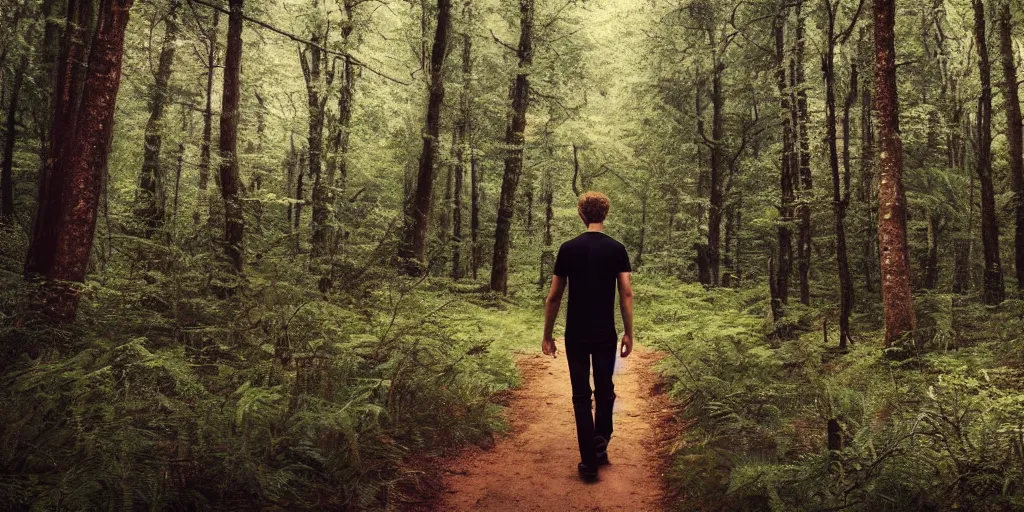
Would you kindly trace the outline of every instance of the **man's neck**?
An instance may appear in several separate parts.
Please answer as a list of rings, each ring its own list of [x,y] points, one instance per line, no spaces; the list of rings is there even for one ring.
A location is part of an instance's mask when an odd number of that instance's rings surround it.
[[[587,227],[587,231],[590,232],[603,232],[604,228],[603,222],[599,223],[590,223]]]

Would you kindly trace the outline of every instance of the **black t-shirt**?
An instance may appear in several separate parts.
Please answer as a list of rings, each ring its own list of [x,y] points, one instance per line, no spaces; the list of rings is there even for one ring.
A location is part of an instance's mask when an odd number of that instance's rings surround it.
[[[631,271],[630,261],[625,247],[613,238],[601,232],[588,231],[561,245],[554,265],[554,274],[568,279],[569,292],[565,335],[566,343],[615,343],[617,339],[614,317],[614,307],[618,274]]]

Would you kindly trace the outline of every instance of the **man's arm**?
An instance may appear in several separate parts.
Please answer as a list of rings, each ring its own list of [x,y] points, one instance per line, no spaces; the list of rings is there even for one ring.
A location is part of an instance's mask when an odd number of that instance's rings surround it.
[[[625,358],[631,353],[633,346],[633,292],[630,279],[631,272],[622,272],[618,274],[618,289],[620,301],[620,311],[624,328],[624,333],[620,350],[621,357]]]
[[[549,293],[545,303],[544,330],[543,334],[542,349],[545,355],[554,355],[556,351],[553,335],[554,324],[558,314],[563,294],[567,281],[566,277],[554,275]]]

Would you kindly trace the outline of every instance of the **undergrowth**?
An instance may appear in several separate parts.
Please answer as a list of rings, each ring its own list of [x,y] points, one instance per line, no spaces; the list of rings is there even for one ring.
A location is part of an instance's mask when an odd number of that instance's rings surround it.
[[[0,502],[10,509],[55,510],[245,510],[398,510],[419,493],[424,474],[416,460],[485,440],[504,427],[494,395],[518,383],[511,352],[533,324],[524,319],[535,313],[519,303],[484,293],[480,283],[401,277],[390,266],[338,259],[329,269],[318,268],[284,248],[269,249],[242,280],[222,272],[207,250],[138,248],[139,257],[99,266],[84,291],[77,321],[65,329],[47,327],[32,306],[36,292],[12,267],[2,274],[0,338],[4,339],[0,392]],[[323,290],[324,274],[343,284]]]
[[[770,327],[767,294],[756,290],[704,289],[698,286],[646,279],[638,287],[638,329],[647,341],[668,353],[658,369],[671,379],[671,395],[680,402],[686,431],[674,442],[671,478],[679,510],[893,511],[914,510],[1021,510],[1024,506],[1024,373],[1021,363],[1024,327],[1021,301],[1009,301],[998,308],[985,308],[948,295],[925,296],[918,303],[921,347],[916,356],[899,363],[885,357],[875,315],[867,312],[856,318],[856,342],[847,353],[838,352],[830,323],[827,310],[791,305],[786,310],[784,337]],[[834,445],[829,450],[830,421]]]

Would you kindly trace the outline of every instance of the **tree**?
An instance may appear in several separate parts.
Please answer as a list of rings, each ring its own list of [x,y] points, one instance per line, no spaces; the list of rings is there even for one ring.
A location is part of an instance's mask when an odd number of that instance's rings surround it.
[[[522,175],[526,122],[530,88],[529,77],[533,60],[533,34],[534,0],[520,0],[520,37],[517,51],[518,69],[510,94],[512,113],[505,135],[506,153],[504,160],[504,172],[498,209],[490,284],[490,290],[504,294],[508,293],[508,254],[510,245],[511,227],[517,188]]]
[[[803,0],[797,0],[795,7],[796,26],[795,33],[795,52],[793,64],[793,87],[796,98],[794,118],[798,155],[798,179],[793,181],[801,188],[801,195],[796,207],[798,218],[797,266],[800,283],[800,300],[802,304],[810,305],[810,290],[809,286],[813,235],[811,221],[811,199],[814,192],[811,165],[810,145],[808,128],[809,115],[804,66],[805,44],[805,21],[802,11]]]
[[[829,149],[829,165],[832,177],[832,195],[835,225],[837,267],[840,288],[839,313],[839,344],[844,350],[851,339],[850,328],[850,316],[853,307],[854,291],[848,256],[845,220],[850,200],[851,179],[850,160],[850,113],[857,96],[858,74],[856,64],[852,65],[850,72],[850,85],[843,107],[842,125],[843,131],[843,172],[841,176],[837,138],[837,122],[835,54],[837,44],[845,44],[854,27],[859,16],[863,0],[848,27],[839,33],[836,29],[837,15],[840,4],[831,0],[825,0],[826,22],[826,50],[823,66],[826,94],[826,139]]]
[[[160,161],[162,141],[162,126],[165,108],[169,98],[169,82],[173,66],[178,28],[177,21],[178,0],[172,0],[169,11],[164,18],[165,33],[160,50],[154,84],[150,90],[149,109],[150,113],[145,129],[143,163],[139,178],[139,187],[136,200],[136,214],[145,227],[145,237],[151,237],[156,230],[162,227],[165,215],[164,206],[164,186],[165,174]]]
[[[193,215],[193,223],[199,225],[203,213],[210,218],[208,189],[211,163],[212,131],[213,108],[212,110],[214,74],[216,68],[217,52],[217,38],[220,10],[213,10],[211,23],[205,35],[206,57],[204,64],[206,68],[205,105],[203,112],[203,129],[200,150],[198,189],[198,206]]]
[[[409,265],[410,273],[419,273],[427,264],[426,248],[429,226],[435,163],[440,133],[440,122],[445,93],[444,74],[444,65],[447,54],[451,24],[451,0],[437,0],[437,23],[430,56],[430,79],[428,94],[427,110],[415,190],[411,214],[406,221],[406,238],[398,256],[408,260],[416,260]]]
[[[978,64],[981,86],[981,91],[978,101],[978,144],[976,168],[980,186],[981,200],[981,219],[982,241],[985,266],[983,276],[985,303],[992,305],[1001,303],[1005,299],[1005,294],[999,249],[999,232],[991,165],[991,141],[992,93],[989,56],[987,48],[986,23],[983,0],[972,0],[974,15],[974,37],[978,52]]]
[[[785,10],[781,8],[774,18],[772,27],[775,47],[774,64],[776,70],[777,84],[782,122],[782,149],[780,171],[780,188],[779,219],[777,231],[778,248],[775,257],[777,268],[773,267],[774,279],[770,279],[769,286],[771,291],[773,318],[777,320],[782,314],[782,306],[788,302],[789,280],[792,268],[792,232],[790,224],[795,214],[793,204],[795,199],[794,190],[795,169],[794,162],[794,134],[790,115],[791,107],[789,99],[785,52]]]
[[[224,252],[234,271],[240,274],[243,268],[243,248],[244,220],[240,194],[240,182],[237,151],[240,93],[240,77],[242,50],[243,0],[229,0],[229,10],[227,44],[225,54],[219,148],[222,161],[219,169],[221,193],[225,208],[225,223]]]
[[[462,263],[463,211],[463,194],[467,156],[472,113],[471,98],[472,94],[471,83],[473,70],[472,65],[472,37],[469,31],[472,21],[472,0],[464,5],[463,18],[466,27],[462,35],[462,60],[461,77],[462,87],[459,100],[459,111],[453,132],[454,164],[454,187],[452,211],[453,236],[452,245],[452,259],[451,274],[454,279],[460,279],[463,275]]]
[[[1009,156],[1009,168],[1015,195],[1015,268],[1018,291],[1024,291],[1024,135],[1015,57],[1013,48],[1012,25],[1013,21],[1010,8],[1010,0],[1003,0],[999,15],[1000,49],[1004,83],[1004,96],[1006,112],[1007,133]]]
[[[0,225],[8,223],[14,218],[14,196],[13,167],[14,151],[17,132],[17,114],[20,95],[28,65],[28,53],[24,52],[18,62],[12,82],[6,115],[5,130],[5,135],[2,160],[0,164]]]
[[[334,186],[333,180],[329,177],[324,176],[323,167],[324,127],[329,90],[333,81],[334,73],[327,64],[334,61],[324,56],[323,45],[327,40],[326,25],[318,12],[313,14],[314,19],[310,43],[299,51],[299,58],[306,87],[308,120],[307,133],[309,176],[313,178],[312,201],[312,234],[311,239],[312,257],[316,258],[325,256],[329,246],[331,190]],[[319,9],[319,2],[314,0],[313,9]]]
[[[882,280],[882,301],[884,316],[884,335],[886,346],[891,347],[902,338],[916,329],[916,315],[913,304],[906,225],[907,212],[905,191],[903,181],[903,151],[899,125],[896,72],[895,26],[895,0],[873,0],[875,53],[875,118],[878,137],[879,193],[879,214],[878,227]]]
[[[77,307],[77,290],[63,283],[83,282],[91,252],[103,177],[106,170],[113,129],[116,100],[120,84],[124,37],[132,0],[102,0],[99,5],[96,29],[89,50],[88,68],[77,116],[78,121],[62,162],[65,172],[61,184],[51,180],[50,185],[60,185],[66,203],[54,225],[39,227],[56,234],[52,262],[45,275],[52,286],[47,296],[47,311],[53,320],[65,323],[74,319]],[[58,132],[68,128],[59,124],[55,115],[54,130]],[[73,20],[69,20],[67,32],[76,32]],[[69,11],[75,6],[69,4]]]
[[[64,192],[71,152],[79,116],[79,108],[86,76],[85,58],[93,20],[93,2],[88,0],[68,0],[64,29],[62,36],[54,90],[53,120],[50,126],[49,149],[41,176],[36,212],[25,267],[25,274],[29,277],[51,275],[57,247],[58,227],[61,221],[66,202]]]

